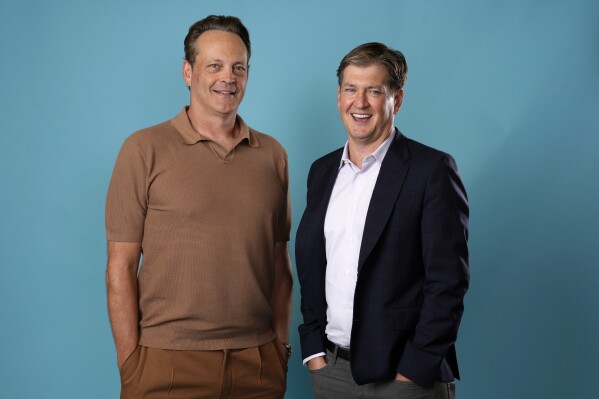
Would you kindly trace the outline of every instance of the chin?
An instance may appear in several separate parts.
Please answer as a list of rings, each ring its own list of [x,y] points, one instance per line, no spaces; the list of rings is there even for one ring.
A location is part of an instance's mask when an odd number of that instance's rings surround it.
[[[372,135],[372,131],[370,130],[359,130],[355,129],[350,132],[352,132],[351,135],[356,138],[359,139],[365,139],[371,136]]]

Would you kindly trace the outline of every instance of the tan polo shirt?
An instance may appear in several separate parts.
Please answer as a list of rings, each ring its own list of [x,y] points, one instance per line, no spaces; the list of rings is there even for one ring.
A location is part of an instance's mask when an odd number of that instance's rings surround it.
[[[138,276],[140,319],[140,344],[149,347],[180,350],[209,350],[257,346],[275,338],[270,326],[272,312],[269,302],[273,288],[274,273],[275,243],[289,241],[290,217],[287,156],[281,145],[273,138],[249,128],[239,116],[240,143],[229,153],[194,130],[184,110],[171,120],[135,133],[125,141],[117,159],[108,191],[106,207],[106,228],[108,241],[142,242],[143,257]]]

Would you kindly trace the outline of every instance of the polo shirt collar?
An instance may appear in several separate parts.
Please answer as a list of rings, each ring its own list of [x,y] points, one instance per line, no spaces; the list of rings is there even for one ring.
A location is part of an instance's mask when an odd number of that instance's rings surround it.
[[[171,120],[171,124],[179,138],[187,145],[192,145],[202,141],[210,141],[210,139],[204,136],[193,128],[187,114],[188,106],[185,106],[180,113]],[[247,140],[249,147],[258,147],[259,143],[255,134],[240,116],[236,114],[236,122],[240,128],[240,143],[245,140]]]

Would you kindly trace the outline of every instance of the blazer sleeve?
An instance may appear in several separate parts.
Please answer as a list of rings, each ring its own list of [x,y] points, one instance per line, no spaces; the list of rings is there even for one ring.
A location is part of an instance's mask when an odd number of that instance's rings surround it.
[[[296,237],[296,265],[301,293],[301,310],[304,322],[298,326],[300,338],[302,358],[304,359],[315,354],[325,351],[323,336],[319,314],[324,311],[326,304],[324,297],[324,276],[320,276],[320,262],[326,262],[326,255],[320,254],[313,248],[320,246],[315,243],[318,239],[318,232],[314,231],[317,221],[313,218],[314,200],[314,178],[316,167],[313,163],[309,171],[307,183],[307,205],[299,225]]]
[[[425,280],[423,286],[423,301],[420,317],[415,329],[414,335],[406,344],[397,366],[397,371],[422,386],[432,386],[438,376],[439,368],[448,349],[454,344],[463,312],[463,298],[469,285],[468,246],[467,248],[469,210],[466,192],[458,173],[454,159],[449,154],[442,154],[436,161],[427,179],[422,208],[421,225],[421,238]]]

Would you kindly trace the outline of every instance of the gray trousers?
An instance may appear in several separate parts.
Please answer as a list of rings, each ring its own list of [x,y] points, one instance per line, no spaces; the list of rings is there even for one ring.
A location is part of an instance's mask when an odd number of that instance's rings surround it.
[[[359,385],[355,383],[351,374],[349,361],[339,358],[333,353],[327,350],[326,360],[328,365],[318,370],[310,371],[312,386],[314,394],[317,399],[437,399],[455,399],[455,383],[437,382],[431,390],[410,382],[388,381]]]

